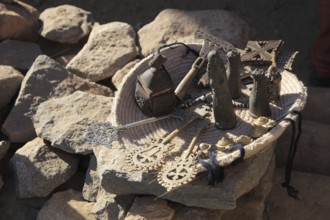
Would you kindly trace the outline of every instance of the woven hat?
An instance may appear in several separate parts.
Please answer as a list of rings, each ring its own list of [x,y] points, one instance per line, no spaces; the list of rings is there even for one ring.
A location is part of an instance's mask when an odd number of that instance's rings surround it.
[[[134,100],[134,93],[137,76],[149,68],[148,64],[153,55],[150,55],[138,63],[126,76],[116,94],[113,105],[112,114],[108,120],[115,126],[128,124],[134,122],[147,118],[138,107]],[[307,96],[307,91],[302,82],[298,80],[294,74],[287,71],[282,71],[281,96],[279,102],[271,105],[271,118],[275,120],[282,118],[282,117],[295,119],[295,115],[290,113],[294,111],[301,111],[305,104]],[[178,119],[171,118],[160,121],[128,129],[119,134],[126,148],[138,148],[150,143],[152,139],[160,138],[169,133],[184,123]],[[202,132],[198,139],[197,144],[202,143],[215,144],[223,137],[235,138],[241,135],[247,135],[251,134],[253,127],[253,119],[249,113],[249,109],[235,108],[235,112],[237,116],[237,124],[235,128],[231,130],[222,131],[212,126]],[[192,53],[186,54],[186,48],[180,45],[164,49],[160,53],[168,59],[164,65],[170,75],[176,87],[189,70],[197,57]],[[267,133],[249,144],[244,146],[245,152],[244,160],[251,157],[264,149],[277,139],[285,130],[289,123],[288,121],[282,120]],[[194,124],[181,132],[172,142],[175,146],[171,151],[170,156],[166,159],[171,160],[180,155],[188,146],[195,134]],[[230,164],[241,153],[237,150],[226,154],[222,153],[217,155],[217,159],[223,167]],[[204,93],[205,91],[192,88],[189,92],[194,95]],[[199,52],[201,45],[192,44],[188,45]],[[247,87],[242,93],[249,93]],[[189,111],[194,111],[194,107],[186,110]]]

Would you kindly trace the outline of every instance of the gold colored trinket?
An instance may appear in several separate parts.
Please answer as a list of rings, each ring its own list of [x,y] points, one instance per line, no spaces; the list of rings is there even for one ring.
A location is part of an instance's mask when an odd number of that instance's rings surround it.
[[[246,145],[251,144],[249,143],[253,142],[253,139],[246,135],[241,135],[235,139],[234,142],[239,144]]]
[[[265,117],[259,117],[253,121],[253,128],[254,126],[251,136],[253,138],[258,138],[262,136],[263,135],[268,132],[268,130],[276,125],[276,122],[273,120],[269,118]]]

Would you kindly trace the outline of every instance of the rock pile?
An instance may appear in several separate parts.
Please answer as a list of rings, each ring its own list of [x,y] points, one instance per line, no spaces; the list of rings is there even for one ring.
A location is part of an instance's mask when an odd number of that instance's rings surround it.
[[[114,90],[119,88],[124,77],[142,57],[139,52],[146,56],[162,44],[177,40],[191,43],[190,37],[193,31],[200,28],[230,42],[239,47],[243,47],[247,41],[248,27],[246,23],[228,12],[220,10],[188,12],[177,10],[165,10],[158,15],[154,21],[141,28],[137,33],[129,24],[118,22],[98,25],[89,12],[74,6],[64,5],[44,10],[41,14],[34,8],[18,0],[10,1],[1,0],[0,5],[0,41],[0,102],[0,118],[6,118],[1,124],[0,145],[0,159],[4,163],[8,162],[12,175],[0,173],[0,203],[5,205],[0,207],[1,218],[8,219],[22,218],[28,219],[196,219],[196,215],[202,219],[224,219],[244,218],[261,219],[265,199],[269,191],[274,164],[271,160],[273,152],[271,148],[253,160],[232,169],[232,174],[226,177],[227,181],[214,189],[199,185],[187,187],[189,193],[187,198],[182,197],[179,190],[154,201],[155,197],[138,195],[141,188],[145,188],[148,194],[160,195],[161,191],[155,183],[147,184],[152,180],[152,176],[123,176],[120,170],[126,166],[122,147],[108,148],[94,145],[86,141],[83,136],[86,127],[93,121],[105,121],[110,114],[114,96]],[[74,44],[88,38],[87,42],[66,66],[61,65],[34,42],[37,38],[41,39],[46,38],[48,42],[54,41],[61,45]],[[70,186],[64,186],[78,173],[84,172],[85,177],[80,182],[83,187],[78,191],[71,190]],[[105,80],[111,84],[110,88],[101,84],[100,80]],[[218,201],[219,195],[224,198],[222,202]],[[16,209],[10,209],[11,204],[15,204]],[[177,202],[192,206],[198,207],[188,207]],[[223,209],[235,209],[227,212]],[[247,208],[254,211],[246,212]],[[5,157],[11,157],[7,162]]]

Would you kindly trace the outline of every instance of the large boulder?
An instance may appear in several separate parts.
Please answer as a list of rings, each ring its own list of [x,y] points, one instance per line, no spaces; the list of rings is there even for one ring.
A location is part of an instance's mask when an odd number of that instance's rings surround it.
[[[10,1],[4,1],[0,2],[0,19],[1,23],[0,28],[0,40],[9,39],[7,38],[22,40],[37,40],[37,31],[39,12],[33,7],[21,1],[15,0],[15,4],[10,4]]]
[[[155,180],[155,172],[150,172],[132,171],[126,161],[126,156],[127,150],[122,146],[113,143],[111,149],[100,146],[94,149],[97,160],[98,171],[101,181],[101,186],[108,192],[120,195],[123,194],[147,194],[159,196],[162,195],[162,198],[167,199],[190,206],[202,207],[212,209],[234,209],[236,206],[236,201],[239,197],[253,189],[257,185],[269,166],[273,154],[274,144],[270,145],[266,149],[255,156],[235,166],[230,166],[225,168],[225,174],[224,181],[220,184],[211,188],[207,185],[207,175],[202,176],[185,185],[175,189],[169,193],[165,194],[166,190]]]
[[[41,103],[51,98],[60,97],[71,94],[74,92],[79,90],[88,92],[92,94],[96,94],[108,96],[113,96],[113,92],[108,88],[82,79],[69,73],[65,68],[50,58],[44,55],[40,55],[35,61],[23,80],[19,94],[14,107],[6,119],[2,127],[2,132],[7,135],[12,142],[26,142],[31,140],[37,136],[32,122],[32,118]]]
[[[0,161],[4,158],[6,154],[10,147],[10,142],[2,140],[0,142]]]
[[[100,182],[99,177],[97,173],[97,164],[96,157],[93,155],[92,154],[90,161],[89,166],[87,171],[83,188],[82,194],[85,200],[93,202],[95,202],[97,197],[100,186]]]
[[[129,62],[135,58],[138,54],[135,41],[136,34],[132,27],[128,24],[120,22],[112,22],[94,28],[91,33],[87,43],[83,48],[67,65],[67,69],[80,77],[89,79],[92,81],[99,81],[113,76],[115,72],[123,67]]]
[[[22,81],[24,77],[20,72],[9,66],[0,66],[0,109],[4,108],[12,99],[18,91],[20,87]]]
[[[160,199],[155,199],[155,197],[154,197],[148,196],[150,197],[136,197],[134,202],[127,215],[124,220],[137,220],[135,219],[144,220],[154,219],[161,220],[170,220],[173,218],[174,214],[174,210],[168,206],[166,200]]]
[[[40,19],[42,22],[42,26],[40,30],[40,35],[50,40],[56,41],[62,43],[67,43],[74,44],[78,42],[89,34],[92,29],[94,21],[90,12],[84,10],[75,6],[69,5],[62,5],[52,8],[48,8],[40,14]]]
[[[115,73],[111,79],[112,82],[115,87],[119,90],[121,84],[124,78],[134,66],[136,64],[141,60],[139,59],[135,59],[127,64],[122,68]]]
[[[11,66],[17,69],[24,70],[28,70],[32,65],[36,58],[40,55],[41,55],[41,51],[39,45],[35,43],[30,42],[26,42],[15,40],[4,40],[0,45],[0,65],[6,65]]]
[[[91,212],[94,203],[91,203],[84,201],[82,196],[80,192],[71,190],[60,192],[53,194],[53,195],[42,208],[38,214],[37,220],[50,220],[48,219],[57,220],[62,220],[66,219],[75,220],[95,220],[95,218]]]
[[[16,189],[16,195],[20,198],[43,197],[48,196],[54,189],[68,180],[75,174],[78,166],[78,159],[73,155],[60,151],[45,144],[43,140],[39,138],[37,138],[26,144],[16,152],[10,161],[10,164],[15,177]]]
[[[41,104],[40,105],[34,117],[34,126],[39,137],[51,142],[52,146],[60,149],[69,153],[88,154],[92,153],[93,144],[85,139],[84,136],[85,131],[92,121],[106,121],[107,117],[110,116],[113,97],[109,97],[94,95],[84,92],[78,91],[70,95],[61,98],[51,99]]]
[[[114,219],[123,220],[125,217],[135,198],[135,196],[133,195],[119,195],[119,196],[107,192],[101,188],[100,189],[97,197],[97,201],[94,206],[92,210],[92,211],[94,215],[97,220],[103,220],[107,219],[111,220]]]
[[[47,198],[42,197],[38,197],[22,199],[17,198],[15,194],[15,184],[13,178],[6,180],[6,181],[3,187],[0,191],[0,211],[1,215],[0,219],[21,220],[35,220],[37,216],[40,209],[47,200]]]
[[[225,40],[240,48],[244,48],[248,40],[248,36],[249,28],[246,22],[242,20],[228,11],[220,10],[182,11],[184,10],[170,9],[162,10],[155,19],[155,20],[141,28],[138,32],[141,49],[142,54],[145,56],[151,53],[161,45],[177,41],[187,43],[197,42],[194,39],[193,34],[197,29],[213,35],[220,39]]]

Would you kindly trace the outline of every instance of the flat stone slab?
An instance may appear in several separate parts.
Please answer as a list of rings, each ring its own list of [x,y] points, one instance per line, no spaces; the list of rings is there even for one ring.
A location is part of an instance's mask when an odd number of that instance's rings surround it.
[[[161,45],[176,42],[191,43],[196,41],[193,36],[194,32],[199,29],[209,34],[211,34],[223,40],[225,40],[240,48],[244,48],[248,40],[249,27],[246,22],[242,20],[235,15],[225,10],[210,10],[188,11],[173,9],[165,9],[159,13],[155,20],[144,26],[138,31],[139,39],[142,53],[144,56],[148,55]]]
[[[113,96],[112,90],[106,87],[80,78],[70,73],[62,66],[47,56],[41,54],[35,61],[23,80],[19,94],[14,106],[1,128],[3,133],[8,136],[11,142],[20,143],[24,143],[31,140],[36,137],[35,129],[33,125],[32,119],[38,108],[41,103],[51,98],[62,97],[73,93],[78,90],[100,95],[109,96]]]
[[[48,196],[54,189],[64,183],[74,175],[78,166],[78,160],[75,156],[51,147],[44,143],[43,139],[37,138],[26,144],[16,152],[9,162],[15,176],[16,192],[17,197],[21,198],[42,197]]]
[[[40,34],[47,39],[55,41],[62,43],[67,43],[74,44],[78,42],[89,34],[92,29],[94,22],[91,13],[75,6],[69,5],[59,5],[61,6],[45,9],[40,15],[40,19],[42,22],[42,26],[40,30]]]
[[[84,138],[84,134],[87,128],[93,120],[98,121],[105,121],[108,116],[111,112],[111,107],[113,98],[98,95],[94,95],[84,92],[78,91],[70,95],[59,98],[51,99],[42,103],[39,107],[34,117],[34,125],[37,135],[42,138],[51,142],[52,146],[60,149],[69,153],[86,154],[92,154],[93,144]]]
[[[32,65],[36,58],[40,55],[41,55],[41,50],[38,44],[31,42],[25,42],[16,40],[12,40],[8,39],[0,43],[0,65],[8,65],[20,70],[28,70]]]
[[[110,23],[98,26],[93,29],[89,37],[88,41],[80,52],[68,63],[67,68],[69,71],[83,78],[89,79],[92,81],[99,81],[110,77],[114,75],[116,71],[120,69],[135,58],[138,54],[138,53],[135,41],[136,34],[133,28],[128,24],[121,22],[112,22]]]
[[[156,172],[136,172],[130,171],[125,159],[126,155],[126,150],[118,144],[114,144],[111,149],[99,146],[94,149],[97,160],[97,165],[102,187],[108,192],[119,195],[122,194],[146,194],[159,196],[163,194],[162,198],[177,202],[189,206],[202,207],[212,209],[235,209],[237,198],[248,192],[256,186],[268,168],[273,154],[274,144],[273,144],[255,156],[235,166],[230,166],[225,168],[225,174],[224,181],[215,187],[209,187],[207,184],[207,177],[206,173],[202,174],[189,183],[172,191],[167,194],[163,195],[167,190],[157,182]]]
[[[21,73],[10,66],[6,66],[0,65],[0,109],[4,108],[11,100],[15,95],[18,91],[19,89],[24,76]]]

